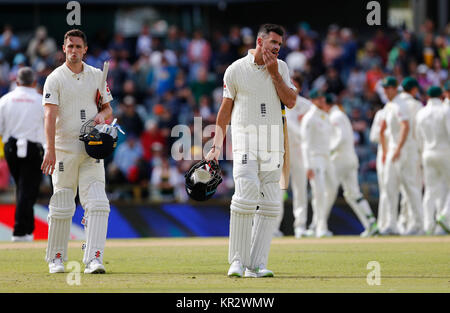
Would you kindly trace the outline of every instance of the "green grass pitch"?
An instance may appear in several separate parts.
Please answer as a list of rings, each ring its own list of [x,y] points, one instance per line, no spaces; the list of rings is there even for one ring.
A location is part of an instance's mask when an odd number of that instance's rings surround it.
[[[183,238],[120,240],[108,240],[104,255],[104,261],[107,273],[103,275],[83,275],[81,242],[69,242],[69,261],[77,261],[82,265],[78,284],[68,284],[68,274],[49,274],[47,265],[44,260],[46,242],[20,243],[0,242],[0,292],[89,292],[156,292],[185,293],[271,292],[280,293],[322,292],[450,292],[450,236],[434,237],[390,237],[364,238],[344,236],[322,239],[295,239],[291,237],[277,238],[272,241],[268,268],[275,272],[275,278],[227,278],[227,266],[228,238]],[[366,268],[371,260],[379,263],[380,285],[369,285],[367,279],[375,268]]]

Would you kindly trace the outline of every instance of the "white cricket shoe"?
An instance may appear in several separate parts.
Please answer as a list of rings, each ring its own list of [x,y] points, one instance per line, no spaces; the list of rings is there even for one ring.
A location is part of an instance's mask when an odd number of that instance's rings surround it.
[[[332,232],[328,230],[324,230],[320,231],[318,230],[315,235],[318,238],[332,237],[333,235],[333,233]]]
[[[55,258],[57,259],[53,259],[48,265],[49,265],[49,273],[53,274],[56,273],[64,273],[64,271],[65,271],[63,262],[61,258]]]
[[[295,238],[300,239],[298,238],[304,237],[308,237],[308,230],[304,229],[306,228],[300,227],[296,227],[295,226],[294,231]]]
[[[34,238],[33,235],[34,234],[26,234],[28,235],[20,236],[12,236],[12,242],[32,242]]]
[[[233,261],[230,267],[227,275],[230,277],[242,277],[244,273],[244,268],[242,264],[239,260],[234,260],[236,261]]]
[[[247,268],[245,271],[245,277],[255,278],[266,277],[274,277],[274,272],[266,268],[259,269],[259,268],[252,270]]]
[[[360,234],[360,237],[369,237],[376,236],[380,234],[379,231],[378,227],[376,222],[373,222],[365,231]]]
[[[284,235],[284,233],[280,230],[278,229],[274,231],[273,236],[274,237],[283,237]]]
[[[447,234],[450,234],[450,226],[446,223],[446,219],[444,215],[441,215],[437,218],[437,222],[441,227]]]
[[[107,271],[105,271],[105,267],[103,265],[99,260],[95,258],[87,264],[85,269],[84,272],[86,274],[103,274]]]

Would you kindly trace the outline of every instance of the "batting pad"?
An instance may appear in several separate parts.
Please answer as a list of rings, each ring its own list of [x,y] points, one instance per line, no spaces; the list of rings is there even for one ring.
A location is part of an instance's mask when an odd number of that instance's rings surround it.
[[[250,263],[250,254],[252,230],[252,223],[257,204],[258,201],[241,199],[234,195],[231,204],[229,240],[229,253],[228,260],[230,264],[236,260],[240,260],[244,266],[248,266]]]
[[[277,218],[280,213],[281,206],[279,198],[280,189],[278,183],[270,183],[262,186],[262,196],[259,208],[256,212],[252,231],[252,240],[250,257],[251,257],[250,269],[254,270],[258,268],[266,268],[267,265],[271,242],[277,222]]]
[[[46,252],[46,261],[49,262],[56,258],[61,258],[63,261],[67,261],[68,242],[70,237],[70,228],[72,219],[75,209],[74,192],[70,189],[64,188],[54,193],[50,200],[49,206],[48,223],[49,227],[48,234],[48,240]]]
[[[84,251],[83,263],[87,265],[91,261],[95,258],[102,262],[107,233],[108,220],[110,209],[109,202],[106,195],[103,183],[95,182],[90,185],[88,189],[85,213],[85,223],[86,243],[86,247]]]

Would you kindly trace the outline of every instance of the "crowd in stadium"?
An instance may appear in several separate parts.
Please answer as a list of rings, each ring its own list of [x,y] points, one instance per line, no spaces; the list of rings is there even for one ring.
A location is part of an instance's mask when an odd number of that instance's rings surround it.
[[[194,117],[201,117],[203,127],[213,125],[222,99],[223,73],[232,62],[246,55],[248,50],[255,47],[255,31],[248,27],[232,26],[226,31],[215,30],[206,35],[201,29],[188,34],[174,25],[169,26],[165,34],[153,34],[151,26],[143,25],[138,38],[125,38],[122,33],[116,32],[110,41],[100,41],[88,38],[89,51],[84,62],[101,69],[105,60],[110,60],[108,84],[114,98],[113,104],[114,114],[126,135],[120,137],[118,146],[113,157],[105,161],[108,186],[112,199],[134,198],[185,201],[187,197],[184,187],[184,174],[193,161],[176,161],[171,156],[172,145],[180,138],[170,136],[174,125],[188,125],[193,129]],[[406,76],[414,76],[420,84],[423,104],[426,99],[426,91],[430,85],[442,85],[447,80],[450,57],[450,23],[442,34],[437,32],[432,21],[427,20],[417,33],[402,29],[388,30],[377,29],[367,38],[351,29],[331,24],[325,33],[316,32],[306,21],[289,28],[279,57],[286,61],[291,73],[300,72],[304,78],[303,94],[307,95],[310,89],[315,88],[335,94],[352,121],[356,148],[360,162],[360,181],[368,186],[372,197],[377,197],[376,168],[376,146],[369,141],[369,133],[375,112],[387,102],[380,81],[387,75],[395,76],[399,82]],[[56,38],[51,38],[44,27],[37,28],[31,40],[21,41],[11,26],[5,25],[0,36],[0,96],[14,88],[16,73],[21,66],[30,65],[38,74],[38,89],[42,89],[47,76],[66,59]],[[217,192],[218,197],[231,195],[234,187],[231,175],[231,162],[225,160],[220,162],[224,173],[224,180]],[[5,189],[11,182],[6,173],[8,167],[0,166],[0,187]],[[203,147],[193,146],[191,153],[198,159]],[[211,138],[202,138],[204,143]]]

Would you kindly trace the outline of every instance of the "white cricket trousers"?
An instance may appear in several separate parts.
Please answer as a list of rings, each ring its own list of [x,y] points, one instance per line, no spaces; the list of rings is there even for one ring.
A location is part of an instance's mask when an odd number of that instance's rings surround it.
[[[354,161],[352,156],[348,156],[342,155],[332,160],[338,184],[343,187],[344,197],[346,201],[352,209],[362,224],[365,229],[368,229],[374,217],[368,202],[363,196],[360,190],[358,179],[358,162]],[[337,195],[337,189],[335,193]]]
[[[450,193],[448,192],[450,187],[450,164],[449,159],[450,151],[444,151],[428,150],[423,152],[422,160],[423,162],[425,189],[423,201],[424,215],[424,228],[427,233],[432,233],[436,223],[436,218],[443,213],[448,222],[449,219],[450,207]]]
[[[294,140],[289,140],[290,158],[290,184],[292,191],[292,200],[294,221],[293,228],[299,227],[305,229],[306,229],[308,204],[307,191],[307,181],[306,170],[303,165],[302,153],[300,144],[295,144]],[[279,229],[283,217],[284,209],[283,192],[281,192],[281,211],[277,223],[277,229]],[[289,133],[289,138],[294,138],[290,135]]]
[[[328,219],[331,212],[332,206],[336,197],[338,183],[337,182],[334,168],[329,157],[321,156],[315,156],[314,165],[311,166],[314,173],[314,178],[310,180],[312,199],[313,219],[312,224],[315,226],[316,234],[325,234],[328,230]]]
[[[386,202],[386,221],[385,228],[380,229],[381,233],[386,230],[397,231],[397,225],[400,185],[402,185],[410,207],[408,214],[408,229],[405,231],[418,231],[423,230],[423,222],[421,182],[418,171],[418,153],[405,150],[402,151],[398,160],[392,162],[392,157],[394,153],[394,149],[390,148],[387,155],[384,169],[383,182],[385,190]]]

